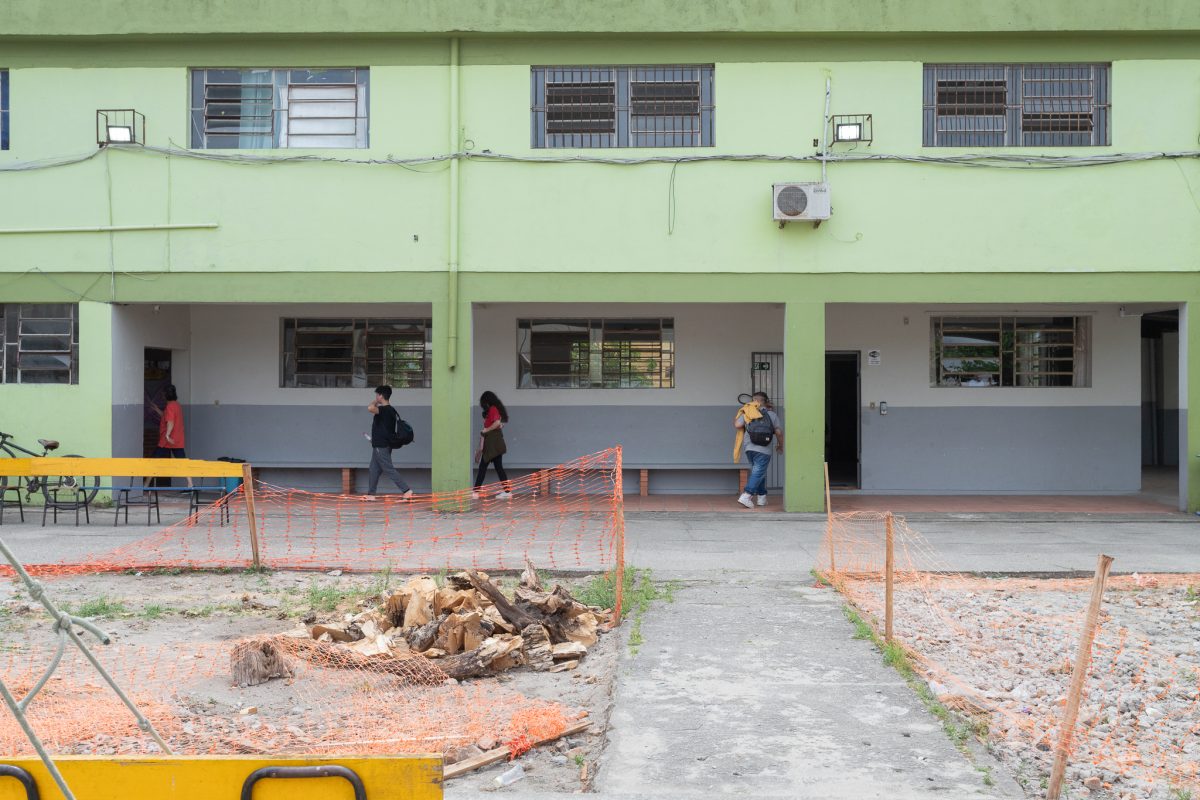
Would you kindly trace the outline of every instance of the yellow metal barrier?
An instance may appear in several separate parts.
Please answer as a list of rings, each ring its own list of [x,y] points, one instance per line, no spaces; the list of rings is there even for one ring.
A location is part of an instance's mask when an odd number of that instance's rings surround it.
[[[79,477],[106,476],[173,477],[243,477],[243,465],[239,463],[185,459],[170,459],[45,457],[32,458],[0,459],[0,476],[17,477],[70,475]]]
[[[331,758],[242,756],[177,757],[64,756],[53,759],[78,800],[274,800],[355,800],[355,784],[345,776],[347,771],[361,781],[367,800],[440,800],[442,796],[442,758],[433,754],[412,756]],[[0,764],[18,767],[34,777],[41,800],[62,800],[63,796],[41,761],[35,759],[0,759]],[[295,769],[276,770],[278,777],[270,777],[272,767],[291,768],[331,766],[343,767],[327,777],[282,777]],[[27,800],[26,790],[18,778],[0,776],[0,800]],[[258,777],[244,794],[248,781],[257,771]]]

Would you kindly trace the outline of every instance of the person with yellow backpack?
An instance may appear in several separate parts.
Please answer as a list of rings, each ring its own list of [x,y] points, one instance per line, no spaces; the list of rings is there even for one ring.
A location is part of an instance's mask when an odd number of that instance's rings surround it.
[[[759,391],[752,396],[752,402],[743,405],[735,415],[734,424],[736,431],[733,456],[735,462],[739,460],[744,445],[745,456],[751,467],[746,485],[738,498],[737,502],[747,508],[753,508],[756,502],[759,507],[767,506],[767,491],[765,486],[766,472],[772,456],[772,443],[776,452],[783,454],[783,430],[777,414],[770,407],[769,398],[765,392]]]

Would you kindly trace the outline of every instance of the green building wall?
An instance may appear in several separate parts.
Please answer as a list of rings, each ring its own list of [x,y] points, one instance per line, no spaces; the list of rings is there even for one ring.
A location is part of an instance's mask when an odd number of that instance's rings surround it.
[[[31,440],[48,416],[69,419],[70,449],[99,455],[110,448],[111,303],[390,301],[429,303],[435,320],[434,485],[457,488],[466,480],[471,397],[470,308],[476,302],[608,300],[786,302],[789,405],[798,418],[821,419],[825,302],[1153,302],[1195,304],[1200,240],[1200,160],[1186,156],[1076,169],[988,169],[881,161],[829,164],[834,214],[824,225],[776,227],[769,214],[772,182],[819,179],[819,163],[709,161],[628,165],[529,162],[561,155],[682,158],[721,155],[812,156],[822,132],[826,80],[831,84],[831,113],[872,113],[875,140],[854,153],[953,156],[967,149],[921,148],[921,76],[923,63],[1093,61],[1112,63],[1112,146],[1092,148],[988,149],[989,153],[1080,155],[1195,151],[1200,117],[1200,7],[1171,3],[884,2],[628,3],[618,9],[584,2],[365,2],[349,4],[262,2],[49,4],[16,0],[0,11],[0,66],[11,74],[12,148],[0,153],[0,168],[67,156],[92,156],[73,165],[0,174],[0,302],[81,300],[81,375],[78,387],[0,386],[4,423]],[[250,157],[302,155],[377,161],[445,156],[453,143],[476,158],[401,166],[390,163],[219,163],[135,148],[96,149],[95,109],[133,107],[147,116],[147,145],[178,150],[188,148],[188,68],[216,66],[370,66],[370,149],[238,151]],[[530,148],[529,65],[565,63],[714,63],[717,140],[712,148],[560,151]],[[789,435],[788,508],[819,509],[821,437],[817,424]],[[12,231],[87,226],[143,227],[111,234]],[[1200,453],[1200,414],[1188,416],[1188,451]],[[458,131],[451,131],[451,76],[458,72]],[[1200,476],[1192,466],[1188,505],[1200,505]],[[1200,367],[1187,371],[1188,396],[1199,397]],[[459,277],[447,275],[456,224]],[[1193,324],[1187,337],[1193,365],[1200,350]],[[458,345],[449,359],[451,308]],[[448,30],[459,38],[457,68]]]

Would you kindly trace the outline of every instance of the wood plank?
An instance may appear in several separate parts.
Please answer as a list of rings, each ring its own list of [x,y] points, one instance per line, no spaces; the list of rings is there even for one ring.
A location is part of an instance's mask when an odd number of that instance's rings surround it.
[[[446,767],[443,772],[443,780],[447,780],[503,760],[509,757],[510,752],[508,747],[498,747]],[[583,732],[590,727],[590,721],[584,720],[569,726],[556,736],[536,741],[535,746],[551,742],[563,737]]]
[[[0,475],[11,477],[46,476],[68,475],[82,477],[120,477],[129,476],[152,477],[191,477],[206,478],[243,477],[243,465],[239,463],[188,459],[86,458],[60,457],[0,459]]]

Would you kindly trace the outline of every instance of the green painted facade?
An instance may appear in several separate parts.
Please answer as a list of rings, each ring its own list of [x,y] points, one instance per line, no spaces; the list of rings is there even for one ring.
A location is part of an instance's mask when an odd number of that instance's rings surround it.
[[[899,156],[964,154],[966,149],[921,147],[923,63],[1090,61],[1112,63],[1111,147],[987,149],[988,153],[1067,156],[1196,151],[1200,128],[1200,5],[1178,2],[867,2],[552,2],[234,2],[49,3],[14,0],[0,9],[0,69],[9,69],[12,145],[0,154],[0,167],[93,154],[75,165],[0,174],[0,302],[81,300],[81,375],[78,387],[0,386],[3,428],[31,441],[48,415],[70,417],[70,450],[100,455],[110,446],[111,303],[429,302],[434,321],[434,486],[459,489],[469,472],[471,304],[487,302],[770,302],[786,304],[787,397],[795,420],[822,419],[825,303],[1181,303],[1190,309],[1188,398],[1200,398],[1200,160],[1193,155],[1073,169],[999,169],[881,161],[829,164],[834,217],[818,228],[794,223],[781,231],[770,219],[771,183],[820,179],[819,163],[723,162],[651,164],[531,163],[528,159],[559,155],[594,157],[813,156],[822,133],[826,80],[833,114],[872,113],[875,141],[852,152]],[[147,145],[178,150],[188,148],[189,67],[370,67],[370,149],[241,153],[380,161],[437,157],[459,150],[472,158],[404,166],[388,163],[221,163],[133,148],[96,149],[94,110],[131,107],[147,115]],[[530,65],[714,63],[716,110],[715,147],[682,149],[536,150],[530,146]],[[787,505],[792,511],[821,508],[822,426],[815,422],[789,426]],[[23,229],[132,225],[145,230],[100,233],[18,232]],[[1188,415],[1188,453],[1200,453],[1200,413]],[[1200,507],[1200,470],[1190,465],[1188,507]]]

